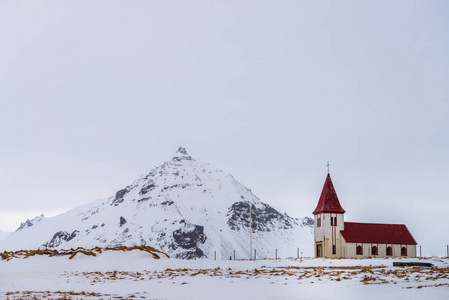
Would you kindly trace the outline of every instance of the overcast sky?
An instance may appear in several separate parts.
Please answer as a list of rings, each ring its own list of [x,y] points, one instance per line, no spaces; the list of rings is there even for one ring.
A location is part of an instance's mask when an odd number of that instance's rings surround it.
[[[22,221],[42,213],[51,216],[96,199],[109,197],[149,169],[170,159],[179,146],[184,146],[191,155],[230,173],[268,204],[295,217],[310,216],[316,205],[326,176],[326,162],[331,161],[331,175],[347,221],[405,223],[420,244],[430,247],[445,247],[449,242],[447,215],[449,211],[449,33],[449,1],[242,1],[0,1],[0,182],[2,194],[0,201],[0,231],[14,231]]]

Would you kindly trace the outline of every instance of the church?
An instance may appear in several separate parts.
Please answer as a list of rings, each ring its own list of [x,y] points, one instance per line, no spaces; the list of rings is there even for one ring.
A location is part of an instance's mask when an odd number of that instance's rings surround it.
[[[314,216],[314,225],[315,257],[336,258],[390,257],[416,257],[416,247],[417,243],[405,225],[401,224],[389,224],[346,222],[344,220],[344,215],[345,211],[340,204],[329,173],[328,174],[323,189],[316,208],[313,212]]]

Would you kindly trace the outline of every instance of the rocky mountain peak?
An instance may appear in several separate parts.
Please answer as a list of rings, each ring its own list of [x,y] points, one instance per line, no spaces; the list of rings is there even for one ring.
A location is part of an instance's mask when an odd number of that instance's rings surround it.
[[[191,160],[192,158],[187,152],[185,148],[183,147],[179,147],[177,151],[173,157],[172,160],[176,161],[187,160]]]
[[[31,219],[28,219],[24,222],[21,223],[19,227],[16,231],[19,231],[32,226],[38,223],[44,219],[45,218],[43,214],[39,215],[34,218],[30,220]]]
[[[184,155],[188,155],[188,154],[185,148],[183,147],[179,147],[177,151],[177,153],[183,154]]]

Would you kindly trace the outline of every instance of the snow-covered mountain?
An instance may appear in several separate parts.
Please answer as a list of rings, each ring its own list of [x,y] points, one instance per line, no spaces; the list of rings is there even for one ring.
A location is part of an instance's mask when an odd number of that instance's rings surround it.
[[[235,253],[237,258],[249,258],[250,239],[250,218],[249,213],[251,204],[253,249],[257,250],[257,257],[273,257],[276,247],[282,256],[296,256],[297,247],[303,252],[310,253],[313,243],[313,220],[309,218],[297,219],[280,213],[270,206],[260,201],[251,191],[228,174],[207,163],[202,162],[191,157],[184,148],[180,148],[172,159],[153,169],[108,199],[95,201],[51,218],[46,218],[42,215],[21,224],[17,231],[0,242],[0,250],[12,250],[46,248],[66,249],[80,247],[91,248],[96,246],[107,247],[122,245],[148,245],[164,251],[173,257],[177,257],[190,259],[195,257],[214,258],[216,253],[217,258],[227,259]]]

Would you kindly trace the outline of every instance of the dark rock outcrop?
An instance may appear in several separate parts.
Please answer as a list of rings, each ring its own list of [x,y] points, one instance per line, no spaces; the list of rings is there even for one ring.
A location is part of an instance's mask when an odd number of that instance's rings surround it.
[[[312,227],[313,229],[314,223],[314,219],[313,219],[309,217],[305,217],[304,219],[303,217],[302,224],[303,225],[308,227]]]
[[[50,241],[42,245],[43,248],[55,248],[62,244],[62,243],[67,242],[71,240],[76,237],[79,233],[79,232],[77,229],[70,234],[68,232],[62,231],[56,232],[53,237]]]
[[[42,213],[41,215],[36,217],[33,219],[32,220],[28,219],[24,222],[21,222],[20,226],[19,227],[16,231],[19,231],[32,226],[37,223],[43,220],[44,219],[44,215]]]
[[[188,258],[192,256],[191,258],[198,257],[202,257],[204,254],[202,250],[198,248],[198,244],[203,244],[206,240],[207,237],[204,233],[204,227],[199,225],[190,224],[190,223],[183,222],[184,226],[174,231],[173,234],[174,243],[172,245],[173,249],[179,248],[177,247],[190,251],[183,251],[183,258]]]
[[[28,218],[25,222],[21,222],[21,223],[19,227],[16,231],[19,231],[24,229],[25,228],[33,226],[33,224]]]
[[[251,204],[251,210],[252,228],[253,232],[258,231],[270,231],[276,229],[288,229],[292,228],[295,221],[286,214],[281,214],[273,208],[265,203],[261,203],[261,208],[254,206],[256,205]],[[239,230],[244,227],[249,228],[250,227],[249,202],[235,202],[228,210],[228,221],[227,223],[232,230]]]
[[[147,194],[149,192],[157,187],[152,180],[149,180],[147,184],[143,186],[139,193],[141,195]]]
[[[112,201],[111,206],[113,205],[116,206],[123,202],[124,200],[124,195],[128,193],[129,192],[128,188],[127,188],[120,190],[116,192],[115,199]]]
[[[181,147],[179,147],[178,151],[172,159],[174,161],[188,160],[192,160],[192,158],[187,152],[185,148]]]

